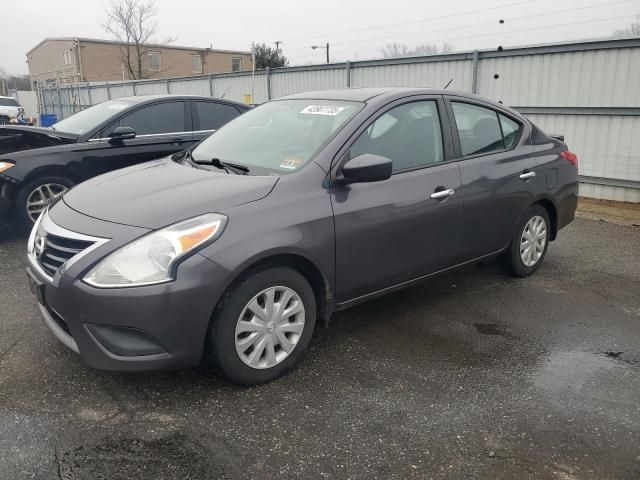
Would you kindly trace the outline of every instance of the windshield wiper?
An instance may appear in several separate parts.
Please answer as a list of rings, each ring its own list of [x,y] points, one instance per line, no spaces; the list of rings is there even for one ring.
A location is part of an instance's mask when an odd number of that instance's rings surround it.
[[[192,161],[197,164],[204,165],[211,165],[217,168],[225,170],[229,174],[229,170],[233,170],[237,174],[241,174],[246,175],[250,171],[249,168],[243,165],[226,162],[222,161],[218,158],[213,158],[210,160],[197,160],[190,156]]]

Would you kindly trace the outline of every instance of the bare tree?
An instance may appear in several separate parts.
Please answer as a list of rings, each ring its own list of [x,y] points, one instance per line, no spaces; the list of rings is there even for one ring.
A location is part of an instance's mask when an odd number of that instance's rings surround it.
[[[613,34],[613,37],[620,38],[640,36],[640,13],[636,17],[636,21],[632,22],[629,26],[623,29],[616,30]]]
[[[382,48],[382,53],[384,58],[393,58],[415,56],[421,56],[441,54],[452,52],[453,48],[452,45],[446,42],[439,46],[436,44],[424,44],[418,45],[412,48],[405,44],[394,43],[388,44]]]
[[[151,50],[148,45],[157,31],[157,13],[154,0],[145,1],[137,0],[112,0],[106,12],[107,19],[103,26],[104,30],[112,36],[116,41],[120,42],[121,58],[122,63],[130,79],[144,79],[158,72],[148,68],[146,60]],[[167,39],[162,45],[170,43],[173,39]]]

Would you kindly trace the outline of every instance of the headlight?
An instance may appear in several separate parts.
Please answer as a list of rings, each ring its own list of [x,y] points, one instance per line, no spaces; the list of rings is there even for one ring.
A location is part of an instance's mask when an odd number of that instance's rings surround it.
[[[14,166],[16,164],[6,161],[0,161],[0,172],[2,172]]]
[[[206,214],[173,225],[146,235],[128,244],[109,255],[98,264],[84,277],[84,281],[93,286],[103,288],[112,288],[147,285],[161,283],[172,280],[172,267],[183,257],[207,242],[212,241],[220,236],[226,225],[227,217],[220,214]]]

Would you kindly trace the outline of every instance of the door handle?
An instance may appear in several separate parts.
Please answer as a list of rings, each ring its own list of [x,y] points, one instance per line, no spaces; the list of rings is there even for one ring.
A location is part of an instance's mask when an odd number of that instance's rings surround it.
[[[536,175],[536,173],[532,171],[530,172],[526,172],[519,175],[519,178],[523,180],[527,180],[535,177]]]
[[[451,196],[454,195],[455,191],[454,189],[446,189],[438,191],[437,191],[431,194],[430,197],[432,199],[443,199]]]

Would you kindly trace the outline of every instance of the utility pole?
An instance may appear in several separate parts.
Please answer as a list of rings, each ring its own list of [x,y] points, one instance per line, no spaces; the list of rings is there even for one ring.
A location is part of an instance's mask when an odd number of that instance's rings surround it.
[[[279,51],[279,45],[283,43],[282,41],[275,41],[274,43],[276,47],[276,51]]]
[[[329,53],[330,49],[330,45],[327,41],[326,46],[326,63],[329,64],[330,62],[330,55]]]

